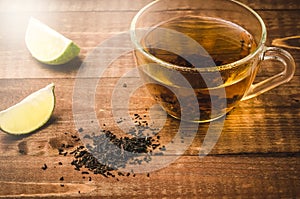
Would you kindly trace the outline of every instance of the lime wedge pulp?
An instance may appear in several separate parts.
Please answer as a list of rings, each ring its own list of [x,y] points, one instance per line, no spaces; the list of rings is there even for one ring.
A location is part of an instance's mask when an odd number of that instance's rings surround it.
[[[36,130],[45,124],[50,118],[54,109],[55,105],[54,84],[52,83],[47,86],[31,94],[25,98],[20,102],[9,108],[5,110],[0,112],[0,129],[5,132],[17,135],[30,133]]]
[[[80,48],[71,40],[67,38],[53,29],[44,24],[35,18],[31,17],[26,31],[25,40],[26,45],[28,49],[34,58],[43,63],[51,65],[58,65],[63,64],[68,62],[77,56],[80,52]]]

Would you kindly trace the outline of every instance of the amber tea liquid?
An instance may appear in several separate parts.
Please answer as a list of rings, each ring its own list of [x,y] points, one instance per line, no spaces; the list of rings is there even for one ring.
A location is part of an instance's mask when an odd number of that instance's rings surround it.
[[[215,18],[205,17],[188,16],[188,17],[172,19],[159,25],[147,33],[141,42],[144,48],[147,52],[164,61],[181,67],[182,69],[175,68],[176,74],[169,69],[159,64],[149,64],[154,62],[147,58],[137,51],[135,52],[139,59],[139,68],[142,76],[146,81],[148,90],[169,114],[177,118],[181,118],[182,111],[188,112],[189,116],[188,120],[204,121],[208,121],[212,118],[217,118],[225,114],[232,109],[243,96],[246,90],[251,83],[253,74],[249,63],[235,68],[234,66],[224,69],[214,70],[207,72],[195,72],[195,70],[184,70],[190,68],[206,68],[226,65],[239,60],[245,57],[255,50],[257,46],[255,41],[251,34],[241,27],[231,22]],[[162,28],[177,31],[191,38],[201,46],[204,50],[203,52],[195,51],[195,44],[192,45],[184,39],[172,34],[157,32]],[[186,87],[178,82],[178,72],[187,79],[194,91],[193,95],[189,96],[185,91]],[[199,110],[195,110],[195,105],[189,105],[189,98],[196,96],[199,106]],[[178,99],[178,96],[185,99],[185,105],[181,106]],[[212,108],[220,110],[212,113]],[[212,100],[214,100],[214,107],[212,107]],[[200,112],[200,117],[199,119],[197,113]],[[204,74],[207,78],[202,78]]]

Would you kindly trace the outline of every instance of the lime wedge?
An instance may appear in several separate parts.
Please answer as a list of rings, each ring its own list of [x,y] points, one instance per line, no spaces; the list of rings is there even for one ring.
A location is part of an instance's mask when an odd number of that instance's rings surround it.
[[[28,49],[34,58],[43,63],[51,65],[58,65],[63,64],[68,62],[77,56],[80,52],[80,48],[74,43],[72,41],[36,19],[31,17],[26,31],[25,40],[26,45]]]
[[[31,94],[15,105],[5,110],[0,112],[0,129],[8,133],[17,135],[30,133],[36,130],[42,126],[48,121],[51,116],[55,106],[54,84],[53,83]]]

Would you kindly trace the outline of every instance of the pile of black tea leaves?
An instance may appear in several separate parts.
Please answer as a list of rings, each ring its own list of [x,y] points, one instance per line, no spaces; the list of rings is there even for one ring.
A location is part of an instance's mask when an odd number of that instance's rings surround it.
[[[125,168],[127,164],[136,165],[136,164],[149,163],[152,155],[163,155],[163,151],[166,150],[165,146],[161,146],[159,141],[160,137],[158,134],[158,129],[149,127],[147,121],[138,114],[134,114],[135,126],[131,128],[126,134],[126,136],[119,136],[108,130],[101,130],[97,133],[91,133],[89,132],[85,133],[83,128],[78,129],[78,133],[84,133],[83,140],[90,140],[90,144],[75,146],[71,149],[66,144],[59,148],[59,154],[65,156],[68,154],[74,157],[71,163],[74,167],[75,170],[81,171],[82,169],[86,169],[95,174],[100,174],[105,177],[127,176],[127,177],[131,175],[135,177],[134,171],[129,173],[120,171],[122,167]],[[74,139],[78,140],[77,136],[71,135]],[[147,177],[149,177],[150,173],[147,173]],[[154,151],[155,149],[159,150]]]

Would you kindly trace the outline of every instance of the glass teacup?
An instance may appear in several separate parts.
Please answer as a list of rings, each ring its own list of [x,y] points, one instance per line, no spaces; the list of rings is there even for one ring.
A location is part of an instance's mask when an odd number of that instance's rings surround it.
[[[266,38],[266,27],[260,16],[250,8],[240,2],[225,0],[184,0],[157,0],[147,5],[136,14],[131,25],[131,38],[135,48],[135,57],[139,71],[150,93],[166,112],[173,117],[186,121],[197,122],[208,122],[223,116],[235,107],[240,101],[249,99],[287,82],[293,77],[295,70],[295,63],[291,55],[283,49],[265,46]],[[266,60],[280,62],[284,68],[282,72],[258,83],[253,83],[259,68]]]

